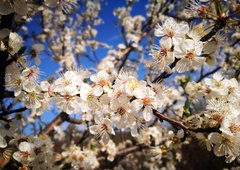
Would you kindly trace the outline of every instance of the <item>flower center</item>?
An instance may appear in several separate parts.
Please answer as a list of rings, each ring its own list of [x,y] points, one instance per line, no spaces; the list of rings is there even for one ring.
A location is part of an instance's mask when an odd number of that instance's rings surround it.
[[[172,29],[171,29],[169,30],[168,31],[167,36],[171,38],[174,36],[174,33]]]
[[[240,130],[240,126],[232,123],[229,128],[232,133],[238,132]]]
[[[35,99],[36,97],[36,93],[35,92],[31,92],[30,91],[29,96],[31,99]]]
[[[28,151],[24,151],[26,152],[22,152],[24,153],[22,154],[24,158],[26,158],[31,155],[30,154]]]
[[[68,101],[73,97],[71,95],[67,94],[65,96],[64,94],[64,98],[67,102]]]
[[[64,86],[67,86],[71,84],[71,81],[66,80],[65,82],[64,80]]]
[[[119,107],[117,110],[117,114],[118,112],[121,116],[125,114],[126,112],[126,111],[123,107]]]
[[[128,82],[128,86],[132,92],[139,84],[139,83],[137,79],[132,79]]]
[[[36,148],[35,147],[34,152],[37,156],[40,152],[41,154],[41,148]]]
[[[197,10],[197,12],[198,16],[202,16],[203,15],[205,10],[205,6],[201,5],[203,6],[200,6]]]
[[[213,120],[217,122],[219,125],[223,120],[223,116],[219,114],[215,114],[211,116]]]
[[[166,49],[162,49],[160,50],[160,54],[162,57],[166,57],[167,55],[167,50]]]
[[[145,106],[150,104],[151,103],[151,99],[148,97],[142,99],[143,101],[143,103]]]
[[[104,131],[108,129],[107,125],[104,123],[101,125],[101,129]]]
[[[107,80],[103,79],[102,79],[98,82],[98,86],[99,85],[102,87],[106,85],[107,84]]]
[[[194,52],[194,50],[189,50],[188,52],[187,50],[186,58],[188,59],[192,59],[196,56]]]
[[[33,76],[34,72],[33,70],[30,70],[27,76],[28,78],[32,76]]]
[[[116,98],[118,98],[124,93],[121,91],[117,91],[116,96]]]

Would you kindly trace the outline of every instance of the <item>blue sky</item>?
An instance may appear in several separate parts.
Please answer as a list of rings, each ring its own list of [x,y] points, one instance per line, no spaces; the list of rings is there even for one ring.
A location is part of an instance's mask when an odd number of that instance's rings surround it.
[[[119,34],[120,30],[115,26],[114,25],[115,21],[116,23],[118,18],[113,15],[113,10],[116,8],[120,7],[124,7],[126,4],[126,0],[111,0],[107,1],[102,4],[102,9],[100,13],[100,18],[102,18],[104,22],[104,23],[97,26],[96,29],[98,30],[97,39],[101,42],[102,42],[106,43],[114,47],[115,49],[119,43],[123,43],[123,37]],[[41,56],[41,60],[42,62],[40,66],[39,66],[43,73],[42,78],[42,80],[47,78],[50,75],[55,75],[55,71],[59,68],[59,64],[51,60],[50,57],[46,53],[42,52],[40,56]],[[132,16],[138,15],[140,14],[144,16],[145,16],[146,13],[145,4],[149,1],[145,0],[140,0],[140,1],[134,4],[133,9],[131,12]],[[41,32],[40,27],[40,22],[38,17],[35,17],[31,23],[27,24],[29,31],[30,36],[34,31],[37,34]],[[99,48],[96,52],[97,56],[101,59],[104,58],[107,54],[108,49]],[[94,67],[95,65],[87,60],[83,60],[82,65],[83,68],[87,68],[92,66]],[[34,43],[29,38],[25,43],[25,45],[29,46]]]

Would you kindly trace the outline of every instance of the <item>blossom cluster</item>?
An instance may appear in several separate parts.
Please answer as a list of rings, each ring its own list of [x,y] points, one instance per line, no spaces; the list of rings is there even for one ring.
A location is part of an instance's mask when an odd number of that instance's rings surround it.
[[[104,70],[92,75],[89,71],[85,70],[67,71],[52,83],[46,81],[38,82],[39,70],[36,66],[29,67],[25,65],[22,69],[16,62],[7,68],[6,81],[6,86],[10,90],[14,90],[15,97],[19,100],[23,101],[24,106],[31,109],[31,117],[40,116],[44,111],[50,107],[49,102],[52,101],[63,111],[69,114],[81,112],[82,114],[86,114],[90,112],[96,114],[95,121],[97,124],[90,127],[90,132],[99,135],[103,138],[104,143],[107,143],[109,139],[107,133],[114,134],[113,128],[113,123],[118,129],[126,128],[130,128],[133,136],[137,135],[137,129],[140,123],[143,121],[149,122],[153,116],[153,110],[157,110],[163,106],[165,100],[163,94],[165,90],[162,85],[150,83],[150,85],[144,80],[139,81],[135,73],[123,71],[114,79]]]
[[[219,34],[215,35],[214,39],[212,39],[206,42],[201,42],[201,37],[207,33],[201,27],[196,25],[191,27],[190,28],[188,23],[183,21],[179,23],[172,17],[166,19],[162,25],[157,25],[154,32],[156,37],[162,37],[159,41],[159,45],[153,46],[150,54],[154,60],[154,66],[162,72],[164,71],[169,72],[173,72],[171,64],[176,63],[175,70],[180,73],[192,70],[196,70],[202,66],[206,63],[212,66],[216,64],[216,56],[221,46],[223,41],[223,37]]]
[[[240,86],[235,78],[229,79],[223,77],[218,73],[213,74],[213,79],[206,78],[204,82],[198,82],[200,83],[193,82],[189,82],[186,87],[186,92],[188,93],[190,100],[196,100],[200,98],[200,97],[204,97],[207,103],[206,110],[204,113],[204,117],[202,117],[199,123],[198,127],[210,128],[214,128],[219,129],[219,132],[213,132],[204,137],[204,134],[197,134],[197,137],[202,140],[206,140],[207,148],[209,152],[214,145],[214,152],[216,156],[226,156],[226,162],[231,162],[239,156],[240,152],[240,122],[239,124],[240,116],[239,102],[240,94]]]
[[[99,163],[96,158],[96,153],[90,150],[83,150],[79,147],[75,145],[73,145],[69,147],[66,151],[62,153],[62,156],[66,163],[70,163],[72,168],[77,170],[80,169],[94,169],[98,167],[99,165]]]
[[[13,152],[13,158],[17,161],[22,164],[22,168],[24,169],[28,168],[35,169],[44,169],[42,168],[49,169],[57,169],[60,167],[54,166],[54,158],[53,147],[51,139],[46,135],[32,136],[34,135],[29,135],[27,136],[18,136],[13,139],[8,143],[11,145],[16,145],[18,150]]]

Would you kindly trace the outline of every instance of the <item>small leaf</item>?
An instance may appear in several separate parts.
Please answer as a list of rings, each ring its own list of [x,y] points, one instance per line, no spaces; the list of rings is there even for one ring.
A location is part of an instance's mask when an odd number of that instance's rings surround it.
[[[25,46],[24,46],[20,48],[17,53],[18,55],[22,55],[25,51],[27,47]]]
[[[183,108],[184,108],[184,116],[188,117],[188,116],[192,115],[191,114],[189,110],[189,108],[192,102],[190,100],[186,100],[186,101]]]

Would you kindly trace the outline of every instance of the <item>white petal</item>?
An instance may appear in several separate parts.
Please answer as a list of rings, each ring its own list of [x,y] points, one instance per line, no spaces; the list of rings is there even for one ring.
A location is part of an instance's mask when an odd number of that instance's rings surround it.
[[[93,88],[93,92],[95,96],[99,96],[103,94],[103,88],[101,86],[97,85]]]
[[[206,62],[209,66],[213,66],[216,65],[216,61],[217,61],[215,56],[209,56],[206,58]]]
[[[44,45],[42,44],[36,44],[32,45],[32,47],[35,51],[39,52],[45,49]]]
[[[131,129],[131,135],[134,137],[136,137],[138,134],[137,126],[133,126]]]
[[[94,135],[98,134],[100,127],[99,125],[93,125],[89,127],[89,129],[90,133]]]
[[[97,75],[91,75],[90,78],[91,81],[93,82],[97,82]]]
[[[220,135],[219,133],[213,132],[208,135],[208,138],[212,143],[216,144],[221,140]]]
[[[40,61],[39,57],[35,57],[35,63],[38,67],[41,63],[41,59]]]
[[[178,26],[177,32],[183,34],[185,34],[189,32],[189,26],[187,22],[182,21],[182,22],[179,23]]]
[[[147,92],[145,88],[137,88],[133,91],[133,95],[137,98],[141,99],[145,97],[147,94]]]
[[[105,145],[108,144],[109,140],[109,135],[106,133],[104,133],[102,137],[102,140]]]
[[[221,145],[217,144],[214,146],[214,154],[219,157],[226,155],[225,154],[225,152],[223,148],[225,148]]]
[[[164,45],[166,47],[171,47],[167,49],[170,49],[171,48],[173,44],[172,39],[172,38],[166,36],[162,38],[161,41]]]
[[[106,118],[105,117],[103,122],[108,126],[111,126],[112,125],[112,121],[110,119]]]
[[[110,134],[115,135],[115,132],[112,127],[108,127],[107,132]]]
[[[1,135],[0,137],[0,148],[5,148],[7,145],[6,141]]]
[[[90,108],[88,104],[89,103],[87,103],[83,101],[81,105],[81,108],[82,112],[86,112],[90,110]]]
[[[146,106],[143,111],[143,117],[146,121],[150,121],[151,120],[153,115],[152,110],[153,109],[149,106]]]
[[[190,64],[191,63],[187,60],[189,59],[183,58],[181,60],[177,62],[176,66],[176,70],[180,73],[182,73],[188,70],[189,70]]]
[[[27,15],[28,10],[27,9],[28,7],[26,2],[21,0],[22,1],[19,0],[18,1],[14,1],[14,3],[13,8],[15,12],[21,15]]]
[[[206,141],[206,146],[208,151],[211,151],[212,147],[211,143],[209,142],[211,141]]]
[[[132,104],[132,105],[136,111],[138,111],[143,107],[143,103],[141,99],[136,99],[130,103]]]
[[[158,23],[157,28],[155,28],[154,34],[156,35],[154,36],[161,37],[159,36],[164,36],[165,34],[165,29],[164,31],[163,27],[161,27]]]
[[[218,81],[221,81],[223,79],[222,75],[218,72],[217,72],[213,74],[213,78]]]
[[[172,44],[175,45],[182,43],[184,39],[184,35],[176,35],[172,37]]]
[[[165,49],[171,49],[172,45],[171,41],[169,44],[169,40],[164,39],[162,38],[159,42],[160,46]]]
[[[205,62],[206,58],[202,57],[194,57],[196,58],[192,59],[192,66],[195,70],[196,69],[202,66]]]
[[[175,45],[174,48],[174,56],[177,58],[182,58],[186,56],[186,54],[185,50],[182,45]]]
[[[172,52],[168,52],[167,55],[166,60],[167,64],[173,63],[175,58],[174,57],[174,53]]]
[[[19,162],[21,162],[21,159],[22,155],[20,151],[16,151],[18,152],[14,152],[13,157],[13,158]]]

